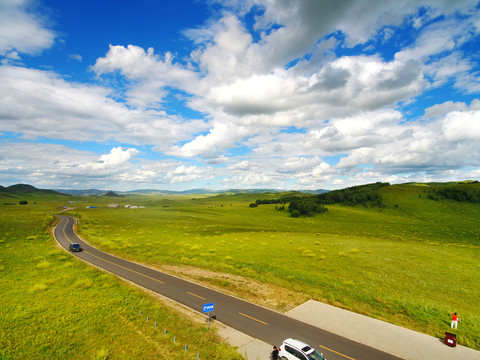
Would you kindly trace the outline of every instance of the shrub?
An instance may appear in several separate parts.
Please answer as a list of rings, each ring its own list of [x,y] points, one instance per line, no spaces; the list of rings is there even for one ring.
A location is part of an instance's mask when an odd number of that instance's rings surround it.
[[[313,215],[317,213],[322,213],[328,210],[325,207],[321,205],[312,197],[306,197],[294,199],[290,202],[289,209],[290,212],[297,211],[302,215]]]
[[[389,183],[385,183],[377,182],[377,183],[355,186],[339,190],[335,190],[325,193],[317,195],[317,202],[324,204],[334,204],[351,205],[353,206],[359,204],[374,204],[379,206],[383,205],[381,197],[378,191],[379,189],[390,185]]]

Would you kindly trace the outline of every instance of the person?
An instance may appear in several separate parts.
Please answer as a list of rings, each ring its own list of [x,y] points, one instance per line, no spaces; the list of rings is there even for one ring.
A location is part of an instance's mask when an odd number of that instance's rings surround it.
[[[275,347],[277,346],[273,346],[273,350],[271,356],[272,360],[278,360],[279,358],[279,350]]]
[[[458,321],[458,317],[456,312],[452,313],[451,329],[452,328],[453,328],[457,329]]]

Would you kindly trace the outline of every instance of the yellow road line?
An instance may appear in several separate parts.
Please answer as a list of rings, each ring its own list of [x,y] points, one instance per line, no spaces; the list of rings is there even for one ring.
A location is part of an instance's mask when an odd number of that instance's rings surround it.
[[[238,313],[246,317],[261,323],[265,325],[268,325],[268,323],[262,321],[250,316],[240,312]]]
[[[325,349],[341,356],[351,360],[357,360],[353,358],[345,355],[343,354],[326,347],[321,345],[318,345],[321,347]]]
[[[150,279],[158,282],[162,284],[164,284],[164,282],[160,280],[154,278],[144,274],[128,268],[110,261],[93,254],[90,252],[84,250],[84,252],[89,254],[99,259],[124,269],[132,272]]]
[[[164,284],[164,282],[154,278],[141,273],[123,266],[110,261],[93,254],[92,253],[85,250],[83,251],[99,259],[124,269],[132,272],[150,279],[158,282],[162,284]],[[66,234],[65,231],[65,226],[64,225],[63,232],[67,240],[71,243],[73,243],[72,242]]]
[[[190,292],[186,292],[189,294],[198,298],[203,299],[201,300],[206,300],[206,298],[200,296]]]

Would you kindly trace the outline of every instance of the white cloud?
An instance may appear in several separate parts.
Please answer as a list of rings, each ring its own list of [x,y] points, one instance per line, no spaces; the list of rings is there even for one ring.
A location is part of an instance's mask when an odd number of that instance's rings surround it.
[[[480,110],[471,110],[469,111],[455,111],[448,113],[444,120],[442,122],[443,131],[447,140],[460,142],[469,141],[469,140],[478,142],[480,138]],[[480,147],[476,148],[480,150]]]
[[[338,172],[334,169],[332,169],[330,165],[324,162],[323,162],[318,165],[314,167],[309,171],[297,174],[298,181],[297,181],[296,185],[301,188],[310,189],[316,189],[322,184],[328,183],[335,175],[338,175]]]
[[[92,166],[94,170],[115,169],[127,163],[137,155],[139,154],[139,151],[133,148],[131,148],[124,150],[120,147],[116,147],[118,148],[113,148],[109,154],[105,154],[101,156],[99,160]]]
[[[342,158],[336,166],[337,168],[352,169],[364,165],[369,164],[380,173],[392,173],[401,174],[421,172],[436,172],[447,169],[461,169],[468,166],[480,166],[480,145],[478,141],[480,134],[479,110],[474,105],[463,111],[454,110],[427,123],[416,122],[412,123],[393,125],[389,127],[395,136],[390,136],[387,142],[373,142],[369,146],[357,147],[348,152],[348,156]],[[452,109],[456,106],[445,104],[445,110],[449,105]]]
[[[300,172],[303,173],[322,165],[323,164],[322,159],[316,156],[312,157],[307,157],[301,156],[303,157],[298,157],[288,158],[284,160],[283,164],[279,164],[276,170],[278,173],[285,174],[296,174]]]
[[[402,61],[415,60],[423,65],[423,70],[431,80],[433,86],[439,86],[453,78],[458,88],[468,92],[473,92],[478,91],[480,81],[478,75],[471,72],[475,68],[475,64],[471,59],[465,58],[464,54],[459,49],[466,43],[479,34],[478,27],[475,32],[474,19],[480,15],[480,10],[472,10],[471,16],[460,22],[455,17],[448,17],[444,20],[425,27],[415,41],[413,45],[400,51],[395,54],[395,59]]]
[[[26,11],[27,5],[30,5],[31,1],[23,1],[5,0],[0,3],[0,55],[4,55],[12,51],[16,51],[19,53],[30,54],[34,54],[42,50],[49,48],[53,45],[56,34],[52,31],[46,28],[45,25],[39,17]]]
[[[237,163],[232,164],[228,166],[228,169],[233,172],[249,172],[254,170],[258,168],[258,167],[254,165],[253,166],[251,162],[247,160],[244,160]]]
[[[209,167],[188,166],[182,165],[168,172],[165,176],[165,180],[171,183],[183,183],[194,182],[200,180],[208,180],[213,178],[212,171]]]
[[[174,116],[167,116],[164,111],[130,109],[124,105],[109,98],[111,90],[103,87],[67,82],[54,73],[18,67],[2,66],[0,70],[0,131],[19,133],[25,138],[34,139],[40,137],[78,141],[101,141],[114,140],[119,142],[136,144],[143,143],[155,145],[164,150],[177,142],[190,138],[192,134],[204,129],[207,125],[201,120],[186,121]]]
[[[97,155],[91,152],[73,149],[67,146],[60,145],[26,142],[0,142],[0,174],[3,184],[27,183],[50,188],[56,188],[66,186],[67,183],[70,188],[104,185],[107,185],[112,179],[104,173],[101,174],[97,171],[93,171],[93,166],[98,158]]]
[[[133,161],[139,153],[137,149],[129,148],[124,150],[120,147],[114,148],[107,154],[100,155],[90,152],[73,149],[67,146],[26,142],[0,142],[0,177],[4,186],[19,183],[27,183],[46,188],[90,188],[113,189],[138,188],[138,186],[152,186],[152,184],[162,184],[167,185],[202,180],[206,181],[213,178],[213,168],[183,165],[177,161],[149,161],[142,159],[138,161]]]
[[[441,104],[437,104],[431,107],[425,109],[425,117],[428,118],[438,118],[443,117],[448,113],[454,111],[459,111],[466,110],[468,105],[462,102],[456,102],[448,101],[446,102]]]
[[[340,31],[345,35],[348,46],[364,43],[375,35],[377,31],[386,25],[395,26],[400,25],[404,19],[416,14],[419,8],[423,7],[430,12],[449,14],[459,11],[467,11],[475,7],[476,0],[462,1],[411,0],[403,1],[345,1],[325,2],[285,0],[259,0],[255,2],[265,7],[265,13],[257,19],[257,28],[268,30],[272,24],[279,24],[279,28],[265,34],[259,47],[263,48],[262,56],[269,64],[277,61],[283,64],[293,59],[302,57],[311,50],[317,41],[327,35],[336,31]]]
[[[217,157],[215,152],[230,148],[235,147],[235,143],[254,131],[254,129],[237,126],[233,124],[217,123],[216,122],[207,135],[198,135],[196,138],[182,146],[177,146],[173,147],[169,154],[184,157],[191,157],[199,155],[204,155],[210,157]]]
[[[477,2],[463,0],[347,1],[325,2],[285,0],[230,2],[202,27],[182,31],[194,42],[191,54],[179,55],[166,51],[155,53],[153,48],[144,49],[133,44],[126,46],[111,45],[106,54],[91,67],[102,86],[71,82],[54,72],[42,71],[8,64],[22,65],[21,54],[34,54],[53,45],[56,36],[35,13],[26,11],[26,2],[9,0],[0,4],[0,53],[3,57],[0,69],[0,131],[33,140],[41,138],[123,144],[124,148],[114,145],[109,154],[95,154],[47,145],[38,145],[39,154],[48,162],[53,160],[46,150],[64,151],[69,159],[36,165],[25,152],[15,157],[20,166],[4,158],[0,161],[4,174],[20,174],[32,179],[48,179],[54,183],[77,176],[88,184],[100,184],[109,180],[127,184],[192,184],[224,177],[224,185],[230,187],[299,187],[317,188],[324,184],[344,184],[382,177],[394,180],[413,177],[415,173],[451,175],[448,171],[478,166],[480,129],[478,123],[480,102],[449,101],[428,107],[422,119],[411,120],[401,107],[408,102],[419,104],[422,91],[452,83],[463,92],[474,94],[480,89],[476,58],[465,56],[463,46],[479,34]],[[175,96],[176,101],[202,114],[195,119],[166,113]],[[396,38],[398,27],[418,30],[415,40],[406,47]],[[146,161],[137,149],[143,144],[172,160]],[[243,17],[255,5],[254,33]],[[391,44],[391,54],[375,53],[379,43]],[[350,47],[370,42],[363,52]],[[83,61],[79,54],[71,54],[70,60]],[[192,165],[180,158],[193,158],[198,162]],[[1,17],[10,14],[18,23]],[[355,55],[335,56],[351,50]],[[458,20],[458,12],[463,13],[462,21]],[[20,143],[10,144],[18,149]]]
[[[82,62],[83,59],[81,55],[77,54],[70,54],[69,57],[70,60],[73,60],[78,62]]]
[[[224,187],[233,188],[242,188],[246,189],[253,188],[282,188],[283,182],[266,174],[254,173],[248,173],[246,174],[233,176],[227,180],[224,181]]]
[[[131,104],[141,107],[148,107],[158,105],[166,94],[162,87],[169,86],[193,91],[197,84],[196,80],[198,75],[195,72],[173,63],[173,55],[167,51],[162,58],[154,54],[154,48],[148,48],[146,52],[140,47],[132,45],[124,46],[110,46],[109,50],[105,57],[98,59],[92,69],[98,75],[103,75],[118,71],[128,79],[133,81],[136,86],[132,85],[127,94],[127,99]]]

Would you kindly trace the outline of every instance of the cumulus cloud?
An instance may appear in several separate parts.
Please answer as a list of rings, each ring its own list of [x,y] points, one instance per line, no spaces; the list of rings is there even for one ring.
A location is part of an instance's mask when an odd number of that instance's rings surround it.
[[[97,154],[87,151],[76,150],[64,145],[60,145],[40,143],[9,141],[0,142],[0,175],[4,184],[27,183],[45,187],[61,187],[68,183],[71,188],[89,186],[107,185],[111,178],[105,173],[100,174],[92,169],[98,158]]]
[[[234,147],[236,142],[241,140],[250,133],[253,133],[255,130],[248,128],[226,123],[216,123],[209,131],[208,135],[198,135],[196,138],[182,146],[175,146],[167,153],[182,157],[193,157],[199,155],[204,155],[208,157],[217,157],[216,153],[221,150],[228,148]]]
[[[42,50],[49,48],[53,45],[56,35],[54,32],[48,29],[38,16],[27,11],[27,7],[33,2],[25,0],[5,0],[0,3],[0,55],[4,55],[10,52],[15,51],[19,53],[30,54],[34,54]]]
[[[200,27],[183,30],[183,34],[193,42],[190,53],[181,55],[134,45],[112,45],[91,67],[102,86],[75,83],[54,72],[22,67],[21,54],[34,54],[53,45],[56,35],[39,16],[26,10],[28,2],[9,0],[0,4],[0,54],[3,58],[0,70],[0,131],[31,140],[42,138],[129,144],[123,147],[114,146],[108,154],[96,154],[55,147],[68,155],[69,163],[62,159],[53,160],[47,153],[53,146],[37,145],[47,164],[31,173],[59,184],[57,176],[70,179],[84,172],[83,179],[90,183],[101,183],[101,178],[135,184],[189,184],[222,178],[225,187],[292,187],[317,188],[324,184],[337,185],[383,177],[396,181],[416,173],[449,175],[448,170],[477,166],[480,156],[479,101],[449,101],[434,105],[431,101],[422,118],[411,118],[404,108],[405,104],[415,104],[423,92],[452,83],[460,92],[474,94],[480,90],[477,59],[465,57],[463,47],[479,34],[477,2],[468,0],[340,1],[251,0],[243,2],[219,2],[222,9]],[[170,113],[166,104],[173,98],[183,106],[196,111],[197,117],[182,117],[181,112]],[[149,147],[170,161],[150,161],[141,157],[140,146]],[[416,38],[412,40],[396,38],[398,28],[415,30]],[[14,174],[13,163],[3,157],[0,163],[5,174]],[[379,43],[389,43],[391,52],[387,55],[374,51]],[[20,160],[28,169],[35,165],[23,151]],[[82,61],[81,55],[71,54],[70,60]],[[252,24],[244,18],[245,14],[255,15]],[[187,159],[198,161],[193,166]]]
[[[168,172],[165,176],[165,180],[166,180],[172,183],[183,183],[194,182],[200,180],[208,180],[213,178],[212,171],[209,167],[188,166],[182,165]]]
[[[448,101],[441,104],[437,104],[431,107],[425,109],[425,116],[427,119],[430,118],[438,119],[453,111],[462,111],[468,108],[467,104],[461,102],[456,102]],[[472,107],[475,105],[472,103]]]
[[[184,88],[191,91],[195,87],[197,75],[194,71],[189,70],[178,64],[173,63],[174,58],[172,54],[168,52],[161,57],[155,54],[153,48],[148,48],[147,51],[140,47],[132,45],[126,47],[117,45],[117,46],[110,45],[109,51],[105,57],[97,59],[92,69],[99,76],[118,71],[128,79],[134,81],[134,83],[127,92],[127,100],[133,105],[140,107],[148,107],[158,105],[166,94],[163,88],[169,86],[180,88]]]
[[[477,159],[480,154],[480,147],[477,142],[480,137],[478,117],[478,110],[473,103],[471,108],[460,111],[453,109],[438,119],[426,123],[418,122],[399,124],[385,127],[383,131],[390,129],[392,134],[397,134],[397,136],[390,136],[386,142],[374,142],[368,145],[352,149],[346,157],[342,158],[335,167],[349,169],[365,164],[370,164],[381,173],[414,173],[419,171],[428,172],[435,172],[448,169],[459,169],[469,166],[478,166],[480,163]],[[451,104],[446,104],[444,108],[455,108]]]
[[[455,111],[448,113],[444,120],[442,122],[443,131],[447,140],[452,141],[477,141],[480,137],[480,110],[470,110],[468,111]]]
[[[186,121],[175,116],[168,116],[164,111],[130,109],[123,104],[116,102],[109,97],[111,90],[104,87],[67,82],[55,73],[19,67],[3,66],[0,70],[0,131],[21,133],[23,137],[32,139],[40,137],[78,141],[101,141],[114,140],[120,142],[153,144],[161,148],[185,139],[206,126],[203,121]]]
[[[116,147],[118,148],[113,148],[109,154],[105,154],[101,156],[99,160],[92,166],[94,170],[113,169],[117,168],[127,163],[137,155],[139,151],[133,148],[131,148],[124,150],[120,147]]]
[[[105,189],[112,188],[112,184],[123,184],[122,188],[134,186],[147,186],[153,183],[166,185],[200,180],[205,181],[214,178],[212,168],[208,167],[189,166],[173,160],[158,161],[135,159],[141,152],[133,148],[124,149],[120,147],[112,148],[109,153],[100,155],[87,151],[78,150],[62,145],[16,142],[0,142],[0,175],[3,185],[15,184],[20,182],[33,184],[37,186],[51,188],[86,188],[95,187]]]

